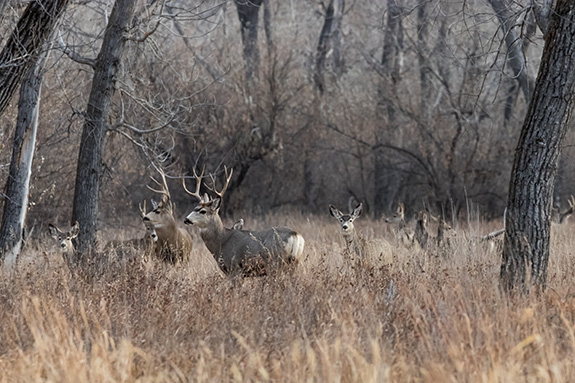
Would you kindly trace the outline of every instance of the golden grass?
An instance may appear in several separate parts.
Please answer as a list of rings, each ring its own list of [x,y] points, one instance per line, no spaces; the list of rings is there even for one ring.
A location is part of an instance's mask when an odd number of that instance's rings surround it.
[[[306,240],[305,258],[297,272],[244,280],[223,278],[202,243],[198,244],[188,267],[170,268],[156,262],[135,261],[110,265],[104,274],[89,281],[70,272],[45,246],[28,250],[17,267],[0,273],[0,382],[227,382],[231,381],[322,382],[575,382],[575,300],[571,289],[574,274],[572,226],[554,227],[548,290],[540,296],[506,298],[498,292],[499,256],[474,245],[459,242],[450,253],[438,255],[398,249],[392,269],[369,267],[356,271],[343,260],[338,225],[332,220],[293,215],[246,219],[246,227],[255,228],[281,222],[303,233]],[[357,225],[373,236],[391,236],[389,228],[382,222],[364,220]]]

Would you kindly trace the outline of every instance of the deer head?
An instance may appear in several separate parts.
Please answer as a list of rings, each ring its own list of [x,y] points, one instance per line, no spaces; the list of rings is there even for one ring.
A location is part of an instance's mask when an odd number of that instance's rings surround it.
[[[341,226],[344,237],[352,236],[354,232],[354,226],[353,222],[361,215],[362,211],[362,205],[361,203],[348,214],[344,214],[339,210],[332,205],[329,205],[330,213],[334,217],[341,223]]]
[[[52,238],[58,242],[60,251],[64,254],[67,254],[75,252],[74,246],[72,240],[78,236],[79,230],[79,223],[76,221],[74,225],[67,231],[63,231],[54,225],[49,223],[49,231]]]
[[[396,212],[389,217],[385,218],[385,222],[390,223],[398,224],[406,222],[405,221],[405,211],[404,204],[399,202]]]
[[[185,179],[183,179],[183,185],[185,192],[194,197],[198,200],[198,203],[194,210],[188,215],[184,221],[184,223],[193,225],[203,229],[210,227],[213,223],[221,224],[221,220],[218,215],[225,192],[227,189],[233,173],[233,168],[228,172],[227,166],[224,168],[226,179],[224,185],[220,191],[217,192],[215,178],[211,175],[210,175],[212,187],[205,186],[217,196],[211,198],[207,193],[202,197],[200,193],[200,190],[205,168],[203,169],[201,174],[198,176],[194,168],[194,177],[196,181],[196,190],[192,192],[188,190],[185,183]]]
[[[147,232],[147,237],[151,238],[154,243],[158,241],[157,233],[156,232],[155,228],[154,228],[151,220],[145,220],[145,216],[146,217],[148,213],[147,212],[146,202],[144,199],[143,207],[140,203],[139,205],[140,215],[142,219],[144,222]]]
[[[164,172],[159,170],[162,182],[161,183],[152,177],[150,177],[156,184],[160,186],[160,189],[155,189],[149,186],[147,187],[151,190],[161,195],[159,203],[152,199],[152,210],[146,214],[145,209],[145,204],[144,206],[144,210],[140,209],[142,217],[147,229],[159,229],[163,227],[174,220],[171,199]]]

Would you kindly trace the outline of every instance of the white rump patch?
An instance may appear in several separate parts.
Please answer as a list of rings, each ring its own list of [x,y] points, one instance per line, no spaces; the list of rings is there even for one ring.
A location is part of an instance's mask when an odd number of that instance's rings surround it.
[[[304,238],[300,234],[296,234],[289,237],[286,242],[284,248],[288,256],[291,261],[299,262],[303,253],[305,242]]]

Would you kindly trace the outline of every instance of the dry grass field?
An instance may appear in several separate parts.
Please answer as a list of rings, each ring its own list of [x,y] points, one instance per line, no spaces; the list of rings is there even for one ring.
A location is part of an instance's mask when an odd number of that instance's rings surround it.
[[[575,246],[572,226],[554,227],[549,272],[549,288],[539,296],[507,298],[498,291],[499,257],[483,246],[458,239],[449,252],[396,249],[393,266],[388,269],[374,264],[354,269],[343,258],[343,244],[336,221],[327,216],[322,218],[293,215],[246,219],[246,228],[261,228],[271,223],[288,225],[301,232],[306,240],[305,258],[296,272],[243,280],[224,278],[196,234],[196,248],[188,266],[171,268],[154,261],[137,259],[108,265],[104,273],[89,279],[69,271],[54,253],[50,242],[30,245],[17,265],[0,275],[0,382],[433,382],[575,382],[575,299],[573,254]],[[364,218],[357,223],[358,229],[369,236],[384,236],[394,243],[390,229],[385,223]],[[492,228],[484,224],[482,233]]]

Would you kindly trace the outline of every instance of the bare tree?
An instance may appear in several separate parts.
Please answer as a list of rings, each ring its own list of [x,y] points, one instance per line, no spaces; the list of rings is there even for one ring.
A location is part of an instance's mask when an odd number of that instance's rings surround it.
[[[572,68],[575,63],[575,3],[567,0],[558,0],[555,11],[550,22],[537,80],[518,143],[509,187],[508,210],[500,276],[500,281],[504,290],[524,289],[528,280],[543,289],[546,283],[550,236],[550,221],[554,184],[562,142],[565,136],[575,102],[575,72],[564,68]]]
[[[17,24],[5,46],[0,54],[0,115],[4,112],[23,77],[34,65],[43,46],[50,36],[57,22],[70,0],[40,0],[30,2]]]
[[[396,85],[399,80],[400,59],[403,31],[401,19],[401,8],[395,0],[388,0],[387,18],[380,66],[381,80],[378,89],[378,118],[382,120],[381,125],[375,132],[375,143],[373,147],[374,163],[374,213],[379,217],[384,211],[389,202],[385,198],[390,195],[389,187],[395,187],[394,182],[389,180],[388,171],[390,167],[385,154],[385,145],[388,141],[389,137],[394,135],[399,128],[397,120],[397,112],[395,104],[387,95]]]
[[[95,243],[96,224],[98,212],[99,189],[102,169],[102,154],[106,129],[106,121],[110,107],[111,99],[115,89],[115,81],[121,64],[125,43],[125,33],[132,17],[136,0],[116,0],[106,28],[101,49],[95,62],[95,68],[91,91],[85,116],[85,121],[81,138],[77,169],[74,198],[72,221],[78,221],[80,225],[80,232],[78,238],[78,249],[81,254],[93,247]]]
[[[2,217],[2,224],[0,228],[0,256],[8,263],[14,262],[20,252],[22,243],[22,235],[28,207],[29,188],[32,164],[35,149],[42,78],[44,71],[44,63],[47,55],[45,51],[39,58],[35,66],[30,69],[21,85],[19,98],[17,123],[14,137],[12,157],[10,165],[10,170],[6,185],[4,211]]]
[[[328,58],[330,58],[334,72],[339,74],[343,66],[343,62],[341,50],[341,25],[345,3],[344,0],[331,0],[325,10],[324,23],[320,35],[316,51],[316,59],[314,77],[315,86],[321,94],[325,91],[324,73],[328,67]]]
[[[239,19],[241,26],[241,34],[243,46],[243,52],[246,69],[246,80],[249,84],[258,73],[259,65],[258,31],[259,17],[259,10],[262,6],[263,0],[235,0]]]
[[[512,11],[506,0],[489,0],[490,3],[500,22],[507,49],[506,58],[513,72],[514,78],[516,78],[527,102],[529,102],[533,86],[533,82],[529,77],[527,71],[527,64],[523,49],[523,39],[521,35],[520,27],[516,19],[516,15]]]

